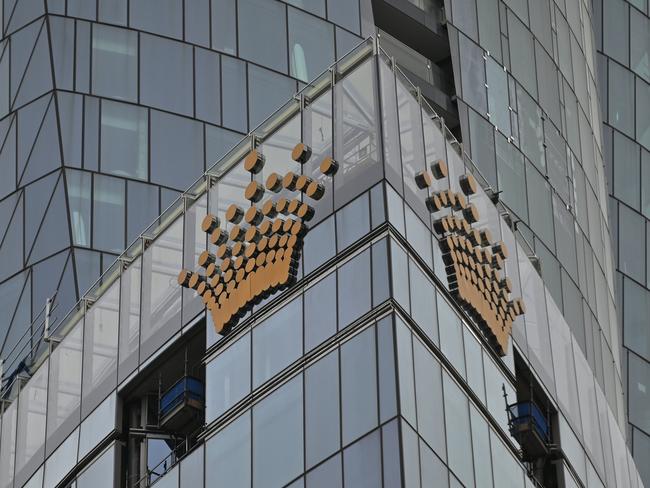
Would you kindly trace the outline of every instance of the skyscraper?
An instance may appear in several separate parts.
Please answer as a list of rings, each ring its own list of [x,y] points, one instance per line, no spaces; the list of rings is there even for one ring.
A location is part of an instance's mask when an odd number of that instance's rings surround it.
[[[149,486],[494,486],[643,486],[649,406],[645,291],[644,148],[643,90],[647,87],[647,6],[571,0],[330,1],[228,0],[101,0],[97,2],[15,0],[4,2],[0,76],[3,93],[0,163],[3,174],[0,298],[4,369],[0,456],[0,486]],[[627,24],[632,38],[620,40]]]

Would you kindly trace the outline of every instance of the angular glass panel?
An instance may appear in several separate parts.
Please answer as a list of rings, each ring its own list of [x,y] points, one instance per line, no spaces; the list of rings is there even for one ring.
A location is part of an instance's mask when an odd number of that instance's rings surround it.
[[[181,461],[180,470],[180,486],[183,487],[204,488],[204,450],[202,447],[197,449],[192,453]]]
[[[95,225],[93,227],[93,246],[108,251],[119,252],[124,249],[125,211],[125,189],[124,180],[102,175],[94,175],[94,195],[93,212]]]
[[[402,458],[403,460],[403,474],[405,482],[404,486],[416,488],[420,488],[420,462],[418,448],[419,443],[417,434],[405,421],[401,421],[402,446],[403,452]]]
[[[402,192],[403,183],[402,180],[402,170],[400,150],[399,128],[396,92],[396,81],[395,74],[384,61],[379,63],[380,87],[380,91],[382,114],[383,145],[386,177],[390,182]],[[424,127],[430,129],[431,123],[429,119],[429,126]]]
[[[352,486],[362,488],[379,488],[382,486],[381,465],[381,437],[378,429],[344,450],[344,478],[345,486]]]
[[[516,147],[500,134],[496,134],[496,141],[497,167],[497,174],[499,182],[499,189],[503,192],[501,196],[504,203],[515,212],[518,217],[525,221],[528,221],[528,204],[526,195],[525,172],[525,163],[522,155],[517,151]]]
[[[104,22],[123,25],[126,25],[128,13],[127,0],[99,0],[98,5],[98,19],[100,22]]]
[[[650,116],[645,108],[650,106],[650,85],[637,78],[636,83],[636,139],[644,146],[650,150]]]
[[[635,279],[638,282],[645,283],[645,273],[646,269],[645,258],[646,247],[645,242],[645,219],[639,214],[628,208],[623,205],[619,205],[619,217],[618,221],[619,231],[619,270]]]
[[[296,87],[295,82],[290,78],[256,66],[248,64],[248,82],[249,110],[250,114],[249,121],[251,128],[255,127],[261,123],[291,98],[295,91]]]
[[[410,330],[405,324],[400,317],[395,315],[396,325],[397,359],[398,364],[399,394],[400,401],[399,406],[401,415],[413,426],[417,426],[415,390],[415,382],[413,356],[412,335]]]
[[[445,413],[446,430],[450,433],[447,437],[448,460],[449,466],[466,486],[474,486],[474,478],[472,456],[472,442],[467,398],[459,387],[447,374],[443,374]]]
[[[47,390],[49,361],[45,361],[39,368],[23,388],[18,398],[18,406],[15,465],[15,483],[21,485],[26,482],[36,469],[44,460],[44,450],[46,427]]]
[[[630,28],[631,32],[630,37],[630,66],[632,70],[647,81],[650,81],[650,19],[634,9],[630,9]]]
[[[76,479],[76,488],[93,488],[114,486],[117,481],[115,478],[116,446],[112,445],[88,468]]]
[[[433,342],[437,344],[439,340],[438,322],[436,314],[435,289],[433,285],[428,278],[412,260],[409,260],[409,272],[411,307],[411,315],[418,325]]]
[[[518,462],[512,455],[509,450],[503,444],[499,437],[490,429],[490,438],[491,442],[494,480],[494,486],[502,488],[516,488],[524,486],[524,475],[523,470]]]
[[[210,423],[249,393],[251,389],[251,353],[250,334],[246,334],[206,364],[206,422]]]
[[[554,243],[554,235],[553,218],[551,196],[551,188],[546,179],[536,170],[531,165],[527,165],[526,169],[527,187],[529,202],[530,226],[533,231],[542,238],[544,242],[551,250],[555,248]]]
[[[315,17],[303,13],[291,7],[288,12],[289,43],[290,61],[290,74],[294,77],[305,82],[313,79],[334,62],[334,32],[333,25]]]
[[[342,329],[371,309],[370,270],[370,250],[368,248],[338,269],[338,317],[339,329]]]
[[[180,114],[193,115],[193,51],[191,46],[179,42],[142,34],[140,38],[140,95],[141,103]],[[165,17],[171,17],[167,11],[162,10],[162,6],[151,7],[151,12],[165,12]]]
[[[609,56],[624,64],[628,64],[629,48],[629,36],[620,34],[630,30],[629,17],[629,7],[628,3],[621,0],[613,0],[604,3],[602,16],[603,22],[603,51]]]
[[[101,96],[137,102],[138,90],[137,82],[138,70],[138,35],[136,31],[97,24],[92,28],[92,92]]]
[[[117,384],[117,364],[120,280],[117,280],[91,307],[86,313],[84,327],[84,345],[82,391],[83,392],[82,415],[85,416],[99,404]]]
[[[413,339],[413,353],[415,369],[415,388],[417,403],[417,409],[418,431],[424,440],[432,447],[439,457],[446,460],[446,444],[453,441],[445,441],[445,428],[443,414],[443,402],[441,370],[439,363],[426,349],[420,341]]]
[[[52,353],[50,359],[50,372],[48,396],[47,425],[47,439],[48,451],[50,451],[64,439],[80,421],[82,362],[83,330],[83,322],[79,321],[67,334],[63,340]]]
[[[45,464],[43,488],[54,488],[63,478],[67,473],[73,469],[77,461],[77,457],[79,434],[79,429],[76,429],[56,450],[47,460]],[[40,488],[41,484],[36,485]],[[51,448],[48,445],[48,450]]]
[[[146,180],[148,172],[148,114],[147,110],[137,106],[125,104],[104,100],[101,106],[101,141],[100,164],[102,172]]]
[[[340,410],[339,395],[339,356],[338,351],[334,351],[323,358],[305,371],[305,443],[306,466],[307,470],[340,448],[340,431],[338,427],[340,420],[339,414]]]
[[[246,79],[246,64],[240,60],[224,56],[221,61],[222,69],[222,122],[225,127],[242,132],[246,132],[248,125],[247,118],[248,110],[247,106]]]
[[[310,472],[306,476],[306,484],[307,488],[342,488],[342,465],[341,456],[337,454]]]
[[[531,60],[534,59],[534,41],[532,35],[523,23],[510,11],[508,11],[508,24],[509,46],[511,60],[511,66],[512,72],[515,78],[522,83],[529,93],[536,97],[537,95],[536,73],[534,67],[531,67]]]
[[[134,181],[127,181],[127,202],[128,206],[126,218],[127,220],[127,246],[145,230],[155,219],[160,214],[159,203],[159,190],[157,186],[147,184]]]
[[[236,19],[236,0],[211,0],[212,47],[217,50],[231,54],[236,54],[236,46],[237,42],[236,35],[237,26]]]
[[[185,189],[200,177],[204,170],[203,137],[203,127],[201,123],[187,118],[156,111],[151,111],[151,182],[178,189]]]
[[[183,2],[180,0],[139,0],[130,4],[130,24],[133,28],[165,35],[171,37],[182,38],[183,28]]]
[[[518,112],[520,141],[522,151],[526,154],[542,173],[546,174],[546,163],[544,155],[544,139],[541,110],[532,98],[522,89],[518,86],[517,93]]]
[[[461,71],[462,91],[464,99],[469,105],[476,109],[479,113],[483,114],[487,113],[486,75],[484,55],[483,50],[463,34],[459,34],[459,46],[461,63],[460,64]]]
[[[629,389],[629,419],[631,423],[646,431],[650,430],[650,364],[637,356],[633,354],[628,354],[629,362],[628,367]]]
[[[195,53],[195,109],[197,118],[216,124],[220,124],[221,120],[221,81],[220,58],[218,54],[207,50],[196,48]]]
[[[306,274],[312,271],[335,255],[336,251],[335,234],[335,220],[333,215],[309,231],[305,238],[303,248],[304,272]]]
[[[91,191],[92,187],[91,174],[79,171],[69,170],[66,173],[66,179],[68,187],[68,200],[73,239],[75,245],[90,246],[91,207],[92,203],[91,198]]]
[[[384,422],[394,416],[397,412],[397,394],[395,356],[395,342],[393,330],[393,319],[389,316],[381,319],[377,324],[378,358],[379,398],[380,408],[380,422]]]
[[[613,179],[614,189],[614,195],[620,200],[626,203],[633,208],[638,209],[640,196],[640,148],[634,141],[614,130],[613,146],[614,154],[614,175]]]
[[[341,400],[343,443],[345,445],[367,432],[377,425],[378,416],[377,399],[377,378],[375,346],[375,327],[370,327],[341,346]]]
[[[244,58],[264,66],[286,73],[287,69],[287,39],[286,8],[283,4],[274,2],[267,2],[263,0],[239,0],[237,13],[239,38],[239,54]],[[264,22],[259,22],[259,19],[264,19]]]
[[[616,63],[609,63],[609,83],[608,87],[609,115],[608,121],[613,127],[632,137],[634,136],[634,77],[633,73]]]
[[[493,488],[493,480],[492,465],[490,457],[486,455],[490,450],[489,427],[486,421],[474,406],[470,402],[470,417],[472,440],[472,450],[474,458],[474,464],[476,483],[476,488]]]
[[[370,231],[369,194],[365,193],[338,211],[336,215],[336,227],[337,247],[339,251],[343,250],[366,234]]]
[[[254,327],[253,332],[253,389],[272,377],[302,355],[302,322],[303,318],[302,303],[302,298],[298,298],[286,305],[273,315]]]
[[[253,407],[253,484],[257,487],[273,487],[282,486],[302,472],[303,468],[303,403],[302,376],[298,376],[274,392],[258,404]],[[246,470],[250,469],[247,465]]]
[[[358,34],[360,33],[360,24],[359,2],[356,0],[327,0],[327,5],[328,19],[332,22]]]
[[[196,0],[192,2],[184,2],[184,22],[185,40],[190,43],[210,47],[210,0]],[[196,49],[196,54],[200,51]]]
[[[336,313],[337,309],[336,294],[336,273],[332,273],[327,276],[305,291],[304,297],[305,331],[305,351],[311,350],[336,333],[337,329],[337,320]]]
[[[438,310],[438,318],[440,333],[440,343],[442,351],[448,358],[460,374],[464,377],[466,373],[464,353],[463,336],[463,331],[464,327],[458,316],[447,301],[439,294],[437,294]]]
[[[80,428],[79,449],[79,459],[82,459],[116,428],[116,423],[117,415],[116,408],[117,396],[114,392],[83,421]]]
[[[375,64],[372,59],[367,61],[334,86],[335,119],[339,121],[335,125],[335,158],[341,165],[334,179],[335,208],[339,208],[364,190],[371,187],[381,178],[383,171],[380,163],[377,107],[376,109]]]

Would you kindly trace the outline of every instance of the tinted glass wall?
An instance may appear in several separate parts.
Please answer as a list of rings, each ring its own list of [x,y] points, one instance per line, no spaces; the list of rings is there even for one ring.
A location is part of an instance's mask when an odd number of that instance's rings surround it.
[[[298,84],[310,80],[361,41],[359,3],[327,1],[293,2],[246,0],[153,1],[127,0],[93,2],[9,0],[0,3],[0,208],[0,357],[9,359],[6,369],[13,369],[31,349],[40,347],[38,339],[29,342],[29,336],[42,336],[42,309],[56,291],[54,321],[59,321],[123,249],[187,187],[251,129],[268,116],[297,90]],[[256,27],[263,10],[265,31]]]

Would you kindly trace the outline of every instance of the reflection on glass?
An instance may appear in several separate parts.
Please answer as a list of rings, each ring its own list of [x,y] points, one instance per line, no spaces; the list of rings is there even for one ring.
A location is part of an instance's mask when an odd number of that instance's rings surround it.
[[[216,488],[245,487],[250,486],[251,480],[251,430],[250,413],[247,412],[206,442],[205,455],[205,475],[207,480],[211,480],[212,485]]]
[[[380,436],[379,429],[375,431],[348,447],[344,451],[344,478],[345,486],[350,486],[362,488],[379,488],[382,486],[381,471],[381,453]]]

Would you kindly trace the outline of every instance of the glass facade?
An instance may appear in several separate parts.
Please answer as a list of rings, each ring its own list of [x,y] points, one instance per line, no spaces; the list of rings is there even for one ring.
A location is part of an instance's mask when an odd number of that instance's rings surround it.
[[[650,348],[646,296],[650,288],[645,178],[650,123],[642,111],[648,101],[648,6],[645,0],[412,0],[394,8],[438,33],[441,8],[447,21],[443,36],[455,87],[455,120],[445,121],[429,104],[430,87],[445,77],[428,61],[441,55],[422,46],[413,63],[428,63],[423,87],[413,85],[378,39],[368,39],[384,2],[336,0],[101,0],[89,3],[73,0],[0,0],[0,172],[0,277],[0,355],[7,369],[0,411],[0,488],[74,486],[348,487],[640,487],[650,482],[644,460],[650,450]],[[251,206],[242,194],[247,185],[289,171],[317,179],[325,190],[305,237],[294,285],[253,305],[224,336],[216,333],[199,297],[176,283],[181,268],[201,272],[196,260],[203,251],[219,254],[199,228],[207,213],[224,219],[229,205]],[[458,299],[435,218],[425,200],[445,190],[464,193],[480,214],[474,228],[487,230],[510,249],[500,274],[525,304],[503,356],[473,311]],[[530,397],[545,407],[546,438],[559,455],[542,469],[529,456],[529,443],[517,433],[509,404]],[[163,392],[177,374],[191,375],[206,392],[193,415],[171,425],[162,410]],[[242,162],[252,147],[267,161],[258,175],[243,170]],[[443,161],[447,167],[425,190],[415,177]],[[300,141],[313,149],[304,165],[291,160],[291,149]],[[44,303],[56,292],[48,339],[43,341]],[[339,163],[337,174],[323,178],[318,165],[328,155]],[[475,193],[463,190],[460,178],[471,173],[479,183]],[[406,48],[394,33],[385,35],[390,50]]]
[[[206,411],[202,439],[190,453],[155,474],[160,486],[472,486],[521,487],[530,485],[516,438],[511,435],[503,396],[516,397],[519,358],[548,391],[549,401],[556,413],[553,440],[564,452],[558,475],[565,486],[642,486],[614,406],[620,390],[614,378],[602,387],[580,342],[530,259],[531,252],[522,236],[513,231],[481,187],[468,198],[480,211],[478,227],[487,229],[511,249],[505,265],[515,295],[524,297],[527,313],[515,321],[508,353],[502,358],[450,290],[438,236],[424,201],[428,193],[413,186],[413,174],[440,159],[448,162],[448,176],[434,182],[435,188],[460,190],[459,177],[476,170],[442,122],[373,42],[367,42],[335,66],[339,80],[332,86],[329,72],[304,90],[302,101],[293,99],[256,131],[255,145],[267,156],[264,172],[287,171],[282,151],[302,140],[311,145],[309,128],[321,117],[324,99],[343,117],[326,118],[334,158],[343,162],[331,185],[346,191],[316,203],[318,217],[306,237],[296,285],[256,306],[225,336],[206,333],[205,356]],[[48,487],[64,479],[82,486],[124,484],[123,443],[111,443],[120,434],[120,405],[137,369],[141,376],[156,355],[163,354],[198,327],[212,328],[210,317],[176,284],[175,275],[183,267],[194,269],[197,252],[206,248],[205,240],[197,240],[196,228],[208,211],[222,213],[250,177],[240,167],[251,146],[249,135],[147,229],[85,297],[80,308],[63,322],[58,342],[12,401],[3,405],[0,464],[13,474],[2,486],[40,486],[48,479]],[[61,397],[60,370],[65,363],[71,396]],[[384,116],[375,123],[361,116],[371,108]],[[394,152],[383,142],[400,141]],[[351,94],[365,92],[361,102]],[[300,171],[312,171],[307,163]]]

